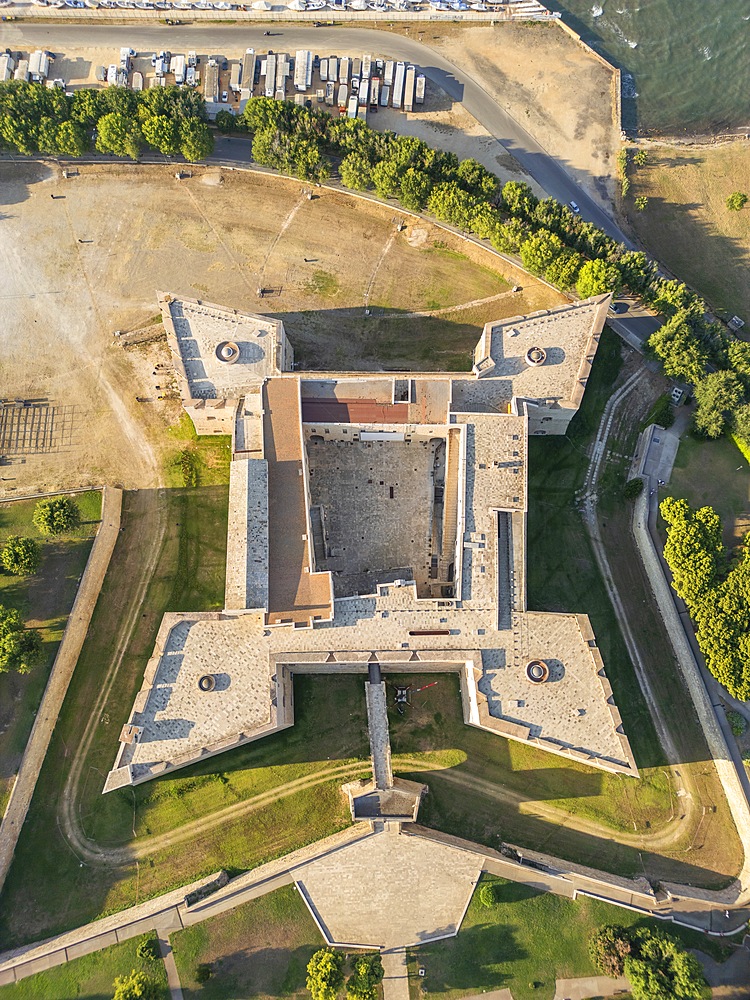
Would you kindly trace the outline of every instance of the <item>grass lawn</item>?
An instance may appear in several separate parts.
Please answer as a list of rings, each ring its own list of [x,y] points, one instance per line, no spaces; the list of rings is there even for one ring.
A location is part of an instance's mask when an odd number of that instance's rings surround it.
[[[193,926],[170,936],[185,1000],[242,1000],[253,997],[305,997],[306,966],[312,953],[326,944],[296,887],[289,885],[245,904],[232,911]],[[213,976],[201,986],[194,977],[199,964],[210,964]]]
[[[351,822],[348,807],[339,789],[345,777],[325,778],[325,770],[348,762],[354,775],[368,770],[363,678],[299,677],[295,683],[296,723],[294,728],[154,782],[102,796],[101,789],[116,752],[116,733],[130,710],[163,613],[170,610],[208,610],[222,607],[226,556],[228,450],[225,438],[194,440],[183,426],[175,431],[175,453],[188,447],[198,452],[198,486],[125,494],[123,527],[84,648],[56,729],[0,903],[0,940],[4,946],[56,933],[224,867],[239,872],[344,828]],[[82,867],[58,828],[58,802],[92,702],[92,690],[101,683],[117,644],[113,624],[125,621],[134,600],[130,580],[151,545],[155,511],[166,503],[167,533],[135,629],[103,711],[86,761],[77,804],[85,834],[105,846],[137,845],[141,838],[179,828],[182,824],[308,775],[319,782],[236,818],[230,817],[215,829],[152,852],[121,867]]]
[[[75,531],[52,537],[41,536],[31,521],[37,500],[19,500],[0,504],[0,549],[10,535],[29,536],[40,542],[42,558],[38,573],[29,577],[16,577],[0,569],[0,604],[17,609],[31,625],[40,631],[44,644],[44,659],[30,674],[0,673],[0,817],[4,811],[47,679],[88,557],[101,515],[101,495],[97,490],[75,495],[82,517],[82,525]]]
[[[644,918],[634,912],[585,897],[574,901],[521,884],[485,875],[482,880],[496,883],[499,902],[493,907],[484,906],[475,892],[459,933],[456,937],[419,948],[409,954],[410,989],[412,1000],[446,1000],[508,987],[516,1000],[550,1000],[555,994],[555,979],[596,975],[587,950],[588,938],[597,927],[606,924],[635,925],[664,930],[681,940],[686,947],[699,948],[720,960],[727,955],[721,945],[705,935]],[[424,979],[417,976],[417,965],[427,969]]]
[[[76,997],[85,1000],[111,1000],[114,980],[117,976],[128,975],[133,969],[145,972],[161,985],[160,1000],[169,1000],[166,972],[161,957],[154,960],[141,960],[137,954],[138,945],[145,940],[157,941],[155,934],[148,934],[77,959],[27,978],[13,985],[0,986],[0,1000],[71,1000]]]
[[[672,271],[697,289],[715,309],[750,320],[750,283],[747,278],[750,261],[750,207],[737,211],[728,210],[724,201],[733,191],[750,192],[750,160],[746,141],[715,146],[685,147],[648,147],[648,164],[643,168],[631,168],[631,197],[646,195],[650,200],[645,212],[628,211],[638,237],[648,249]]]
[[[747,462],[732,441],[726,437],[709,441],[686,434],[681,441],[669,486],[661,492],[666,495],[687,499],[692,506],[698,507],[710,505],[716,509],[722,519],[724,527],[724,541],[727,546],[736,545],[750,528],[750,473]]]

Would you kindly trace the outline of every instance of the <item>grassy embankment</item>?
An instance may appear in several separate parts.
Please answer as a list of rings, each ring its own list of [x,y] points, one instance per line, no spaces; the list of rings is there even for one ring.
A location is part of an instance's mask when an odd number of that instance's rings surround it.
[[[296,998],[305,996],[306,965],[312,953],[325,943],[308,909],[294,886],[286,886],[223,914],[172,935],[171,941],[185,1000],[227,1000],[238,997]],[[196,970],[200,964],[210,964],[212,977],[202,985],[196,981]]]
[[[555,979],[589,976],[597,974],[588,956],[587,941],[597,927],[607,924],[646,926],[673,934],[687,947],[700,949],[719,960],[726,957],[725,948],[719,943],[701,934],[644,918],[634,912],[584,897],[574,901],[521,884],[485,875],[483,881],[496,883],[499,902],[493,907],[484,906],[475,892],[458,936],[425,946],[410,953],[410,988],[412,1000],[455,1000],[459,997],[509,987],[515,1000],[550,1000],[555,994]],[[416,974],[417,966],[425,967],[426,974],[423,979]]]
[[[662,628],[652,610],[646,581],[634,579],[626,600],[642,635],[650,673],[670,718],[682,720],[673,733],[708,811],[709,829],[691,830],[668,851],[650,854],[647,837],[670,821],[676,799],[653,724],[598,570],[575,500],[588,464],[587,449],[621,366],[619,340],[605,330],[582,407],[565,438],[533,439],[529,443],[528,599],[531,609],[588,613],[591,618],[605,665],[641,774],[640,780],[624,779],[462,725],[457,681],[441,677],[438,686],[418,695],[409,716],[390,715],[393,754],[414,754],[424,767],[434,749],[435,770],[411,775],[431,786],[419,819],[441,830],[495,847],[501,839],[630,876],[645,870],[650,876],[707,885],[724,885],[739,866],[738,845],[725,802],[689,700],[664,663],[675,664]],[[615,574],[636,571],[638,562],[627,521],[630,511],[619,499],[623,471],[614,459],[603,479],[608,525],[611,511],[625,520],[611,533],[610,556]],[[613,837],[591,836],[533,813],[533,801],[603,824],[613,830]],[[502,803],[468,784],[457,796],[452,773],[477,777],[532,800],[524,806]],[[618,426],[612,439],[616,453],[632,445],[639,421],[634,417],[634,430]],[[617,843],[617,831],[644,835],[638,847]],[[405,775],[406,764],[396,766]]]
[[[165,968],[161,958],[154,960],[141,960],[137,954],[138,945],[145,940],[151,940],[156,943],[156,934],[150,934],[109,947],[24,979],[14,985],[0,986],[0,1000],[70,1000],[75,997],[84,1000],[107,1000],[111,997],[115,977],[128,975],[132,970],[143,971],[159,983],[161,987],[160,1000],[169,1000],[169,993]]]
[[[646,167],[630,169],[632,197],[645,196],[650,200],[645,212],[630,212],[631,221],[639,238],[652,254],[704,296],[713,308],[730,316],[738,314],[750,324],[750,283],[747,278],[750,261],[750,205],[738,212],[726,208],[726,199],[734,190],[750,194],[750,152],[747,141],[715,146],[667,147],[649,146]]]
[[[82,525],[75,531],[53,537],[42,537],[32,522],[36,500],[20,500],[0,504],[0,549],[10,535],[30,536],[40,543],[41,561],[39,571],[33,576],[17,577],[0,569],[0,604],[18,610],[28,622],[40,631],[44,644],[44,660],[28,675],[0,672],[0,816],[3,815],[12,786],[49,674],[101,516],[101,494],[97,491],[74,495],[82,516]]]
[[[88,752],[76,801],[84,834],[103,849],[134,846],[152,834],[179,829],[187,822],[281,786],[294,779],[349,762],[353,774],[368,769],[364,703],[360,678],[301,678],[295,688],[297,723],[292,730],[166,778],[101,797],[102,782],[115,757],[119,728],[130,710],[163,613],[170,610],[211,610],[223,607],[227,521],[229,444],[226,438],[196,439],[184,421],[174,433],[177,454],[167,473],[173,488],[158,492],[142,491],[125,494],[122,532],[37,788],[0,904],[0,940],[6,945],[55,933],[224,867],[234,871],[248,868],[349,825],[349,811],[339,792],[341,775],[279,800],[273,797],[253,814],[227,820],[201,836],[186,834],[180,842],[117,867],[89,864],[83,866],[58,827],[60,797],[95,698],[113,658],[121,630],[134,603],[133,584],[152,547],[160,505],[168,523],[157,564]],[[198,485],[182,488],[184,449],[189,450]]]

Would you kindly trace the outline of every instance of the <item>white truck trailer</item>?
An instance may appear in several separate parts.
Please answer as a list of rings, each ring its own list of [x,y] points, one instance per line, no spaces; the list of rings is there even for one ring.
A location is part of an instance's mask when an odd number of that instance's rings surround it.
[[[276,85],[276,68],[277,58],[275,54],[269,53],[266,58],[265,63],[265,96],[268,98],[273,98],[275,93]]]
[[[358,95],[359,105],[366,107],[368,103],[370,82],[369,79],[362,78],[358,90]]]
[[[328,82],[328,66],[329,62],[328,58],[322,58],[320,61],[319,75],[320,75],[321,82]]]
[[[348,88],[346,84],[340,84],[338,89],[337,102],[340,112],[345,112],[348,104]]]
[[[391,87],[384,83],[381,89],[380,98],[380,106],[385,108],[388,107],[389,103]]]
[[[229,88],[234,93],[239,93],[241,88],[242,72],[242,62],[233,62],[231,66]]]
[[[357,117],[358,109],[358,102],[356,94],[351,94],[349,98],[348,108],[347,113],[347,118],[353,119]]]
[[[405,63],[399,61],[396,65],[391,97],[391,107],[400,109],[402,107],[404,84],[406,68]]]
[[[42,50],[37,50],[30,54],[28,62],[28,71],[32,80],[37,81],[42,81],[46,79],[49,74],[50,61],[48,53]]]
[[[326,105],[333,106],[335,97],[335,83],[330,81],[326,82],[325,95],[325,101]]]
[[[341,57],[339,64],[339,83],[348,85],[350,72],[350,59],[347,57]]]
[[[29,78],[29,61],[26,59],[21,59],[18,63],[13,75],[13,79],[28,82]]]
[[[249,47],[245,52],[242,62],[241,81],[241,85],[243,93],[243,97],[247,100],[252,96],[255,80],[255,73],[257,61],[255,50]]]
[[[423,105],[425,97],[426,81],[424,74],[417,74],[416,80],[415,103],[418,105]]]
[[[377,108],[379,99],[380,78],[376,76],[371,79],[370,84],[370,108]]]
[[[4,82],[13,78],[13,73],[16,67],[16,63],[13,57],[8,53],[3,53],[0,57],[0,82]]]
[[[361,79],[369,79],[371,75],[372,60],[370,54],[364,54],[362,59],[361,74]]]
[[[186,60],[184,55],[178,54],[171,59],[170,66],[170,72],[174,75],[175,85],[182,85],[185,83],[186,65]]]
[[[339,61],[337,57],[331,56],[328,60],[328,75],[327,80],[335,83],[338,82]]]
[[[403,105],[406,112],[413,112],[416,74],[416,69],[413,65],[409,65],[406,70],[405,76],[404,93],[404,100]]]
[[[395,64],[393,60],[388,60],[385,62],[384,77],[384,84],[391,88],[393,83],[394,70]]]
[[[218,62],[214,59],[209,59],[204,74],[204,98],[207,103],[219,103],[219,67]]]
[[[311,87],[313,69],[312,65],[313,61],[313,55],[311,50],[296,50],[295,60],[294,79],[295,89],[299,92],[305,92]]]

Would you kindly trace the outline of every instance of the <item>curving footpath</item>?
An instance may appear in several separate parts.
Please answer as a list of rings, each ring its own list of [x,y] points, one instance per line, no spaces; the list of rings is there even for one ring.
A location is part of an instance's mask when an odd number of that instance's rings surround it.
[[[103,490],[102,517],[52,668],[21,763],[0,828],[0,892],[11,864],[15,849],[65,696],[84,641],[119,532],[122,504],[122,490],[105,486]]]

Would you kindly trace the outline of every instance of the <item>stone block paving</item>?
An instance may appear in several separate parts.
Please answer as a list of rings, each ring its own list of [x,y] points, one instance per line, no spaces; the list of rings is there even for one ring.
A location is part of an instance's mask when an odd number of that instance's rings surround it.
[[[305,865],[295,873],[296,882],[329,941],[333,943],[387,948],[403,948],[456,933],[481,873],[481,862],[478,857],[450,846],[402,834],[398,824],[386,824],[384,832],[357,842]]]

